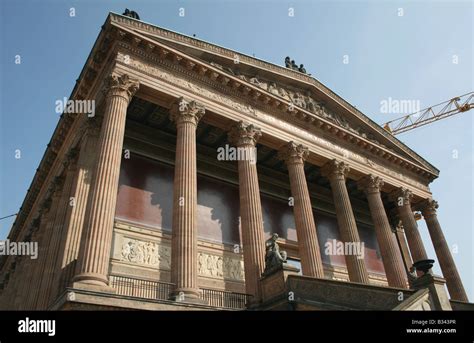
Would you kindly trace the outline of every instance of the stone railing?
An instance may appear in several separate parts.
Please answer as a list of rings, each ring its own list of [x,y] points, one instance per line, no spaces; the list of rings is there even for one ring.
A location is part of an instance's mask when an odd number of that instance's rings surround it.
[[[150,299],[163,300],[168,300],[169,295],[173,287],[173,284],[169,283],[146,280],[120,276],[110,275],[110,286],[116,290],[116,294],[126,296]]]
[[[125,296],[145,299],[162,300],[169,300],[169,295],[173,288],[173,284],[164,282],[154,281],[114,275],[110,275],[110,286],[116,290],[116,294]],[[224,309],[245,309],[250,295],[245,294],[212,289],[201,289],[201,299],[205,301],[209,306]]]
[[[219,290],[209,289],[201,289],[202,293],[201,294],[202,299],[207,301],[208,304],[213,307],[225,308],[236,309],[245,309],[250,296],[246,294],[230,292],[223,291]]]

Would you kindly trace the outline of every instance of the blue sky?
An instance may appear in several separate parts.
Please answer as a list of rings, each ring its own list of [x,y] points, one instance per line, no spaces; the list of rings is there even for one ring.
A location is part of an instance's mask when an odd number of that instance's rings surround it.
[[[2,0],[0,6],[1,54],[0,101],[0,217],[17,213],[58,120],[58,114],[54,112],[55,101],[69,95],[109,11],[120,13],[127,7],[138,12],[142,20],[236,50],[281,65],[288,54],[298,63],[305,63],[306,70],[379,124],[401,115],[396,113],[380,114],[381,101],[391,99],[419,101],[423,108],[473,90],[473,3],[449,1],[246,1],[136,1],[129,3],[121,1],[44,1]],[[441,170],[440,178],[431,184],[433,195],[440,202],[439,218],[448,242],[455,250],[454,257],[471,301],[474,301],[473,204],[473,110],[398,136],[401,140]],[[419,225],[429,256],[436,257],[425,224],[420,220]],[[0,220],[0,239],[5,239],[13,220]],[[15,55],[21,55],[21,64],[15,64]],[[294,8],[294,17],[288,16],[289,8]],[[21,158],[15,158],[16,149],[21,150]],[[75,8],[75,17],[70,16],[70,7]],[[179,8],[184,8],[184,17],[179,16]],[[349,63],[343,64],[344,55],[348,55]],[[453,63],[453,56],[457,56],[458,63]],[[441,273],[437,265],[434,272]]]

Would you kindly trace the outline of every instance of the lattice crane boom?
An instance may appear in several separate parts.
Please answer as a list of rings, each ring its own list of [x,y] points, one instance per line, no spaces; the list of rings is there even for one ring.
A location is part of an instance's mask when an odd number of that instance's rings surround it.
[[[430,123],[436,121],[455,115],[455,114],[468,111],[474,108],[474,91],[454,98],[449,100],[408,115],[398,118],[383,124],[384,129],[394,135],[396,135]]]

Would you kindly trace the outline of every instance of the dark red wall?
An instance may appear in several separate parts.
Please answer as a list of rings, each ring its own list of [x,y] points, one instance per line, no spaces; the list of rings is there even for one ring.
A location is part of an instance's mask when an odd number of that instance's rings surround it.
[[[152,228],[160,228],[166,231],[171,231],[173,190],[173,179],[174,167],[132,154],[130,159],[122,159],[116,214],[117,218],[123,220],[148,226]],[[239,195],[237,186],[206,177],[198,174],[198,238],[219,243],[240,244],[239,223]],[[267,195],[261,194],[265,236],[269,237],[272,232],[278,233],[280,237],[293,241],[297,240],[292,207],[285,201]],[[322,213],[314,212],[315,218],[318,230],[318,235],[323,262],[333,265],[345,266],[344,256],[329,256],[324,254],[325,242],[339,238],[336,218]],[[359,226],[360,239],[365,243],[366,265],[370,271],[384,273],[381,259],[377,251],[378,247],[374,232],[371,228]]]

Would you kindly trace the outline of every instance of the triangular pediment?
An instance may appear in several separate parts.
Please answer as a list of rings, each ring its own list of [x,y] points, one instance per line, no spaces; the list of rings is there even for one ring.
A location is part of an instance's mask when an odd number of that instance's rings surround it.
[[[123,27],[149,39],[158,42],[215,68],[221,72],[239,79],[285,101],[293,103],[297,107],[323,118],[356,135],[398,155],[430,172],[435,177],[440,173],[437,169],[365,115],[311,76],[279,66],[215,45],[197,39],[122,16],[114,14],[114,25]]]

